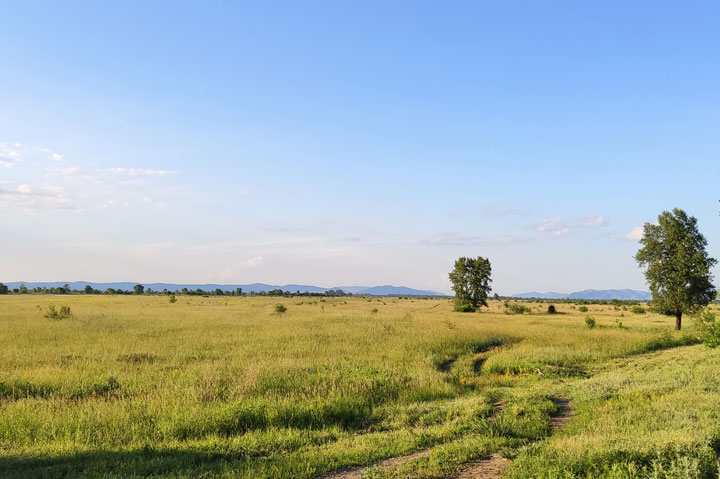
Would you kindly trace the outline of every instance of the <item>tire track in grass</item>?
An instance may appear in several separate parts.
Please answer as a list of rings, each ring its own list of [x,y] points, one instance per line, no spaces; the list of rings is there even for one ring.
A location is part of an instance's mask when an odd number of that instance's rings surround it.
[[[362,479],[365,473],[370,469],[383,469],[401,465],[414,460],[426,457],[433,451],[433,447],[407,455],[394,457],[382,460],[370,466],[360,466],[344,469],[337,471],[331,472],[318,476],[317,479]],[[505,406],[506,402],[497,402],[493,404],[492,418],[498,417],[502,412]]]
[[[497,454],[492,454],[491,456],[470,462],[460,472],[455,479],[498,479],[505,468],[511,461]],[[569,423],[574,415],[574,411],[570,404],[569,399],[560,397],[551,397],[550,400],[556,405],[556,411],[551,415],[549,424],[551,429],[551,434],[557,433]]]

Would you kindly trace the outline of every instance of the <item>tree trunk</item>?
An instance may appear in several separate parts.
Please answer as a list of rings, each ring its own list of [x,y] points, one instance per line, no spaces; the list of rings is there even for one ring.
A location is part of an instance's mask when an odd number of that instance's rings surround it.
[[[675,330],[681,330],[682,315],[682,311],[676,311],[675,315],[676,319],[675,326]]]

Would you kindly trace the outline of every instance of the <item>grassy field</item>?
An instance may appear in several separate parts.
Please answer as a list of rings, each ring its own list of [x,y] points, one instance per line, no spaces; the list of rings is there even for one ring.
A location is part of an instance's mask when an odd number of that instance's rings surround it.
[[[525,303],[531,313],[508,315],[502,302],[495,301],[481,313],[454,313],[450,299],[345,298],[180,297],[173,305],[163,296],[59,296],[13,295],[0,297],[0,478],[140,478],[313,478],[334,470],[428,449],[429,454],[396,466],[367,471],[368,477],[453,477],[467,461],[497,452],[513,459],[503,476],[513,478],[717,478],[720,443],[720,352],[697,344],[690,319],[684,332],[674,332],[671,317],[635,313],[608,305],[589,305],[586,313],[573,304],[556,304],[559,315],[546,315],[547,303]],[[550,436],[549,418],[556,409],[551,397],[567,397],[578,414],[564,430]],[[55,321],[44,317],[50,305],[71,307],[72,317]],[[595,328],[585,326],[588,314],[596,320]],[[275,312],[279,302],[288,310]]]

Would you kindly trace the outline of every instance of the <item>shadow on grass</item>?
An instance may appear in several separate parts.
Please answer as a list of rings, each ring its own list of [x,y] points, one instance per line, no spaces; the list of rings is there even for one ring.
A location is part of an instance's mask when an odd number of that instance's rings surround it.
[[[103,451],[79,453],[65,456],[45,457],[29,457],[13,456],[0,458],[0,477],[7,479],[61,478],[132,477],[212,477],[215,473],[219,475],[229,467],[240,470],[247,468],[254,461],[265,461],[263,457],[244,455],[240,453],[219,453],[192,451],[175,449],[155,450],[149,448],[130,451]]]

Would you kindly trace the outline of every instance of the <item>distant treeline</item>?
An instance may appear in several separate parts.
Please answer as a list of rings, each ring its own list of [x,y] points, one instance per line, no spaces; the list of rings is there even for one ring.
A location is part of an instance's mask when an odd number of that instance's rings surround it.
[[[61,287],[37,287],[30,289],[23,284],[11,290],[4,284],[0,282],[0,294],[94,294],[99,295],[103,294],[112,295],[168,295],[172,294],[179,295],[206,296],[282,296],[286,297],[299,296],[326,297],[339,297],[352,296],[352,293],[347,293],[341,290],[330,290],[323,292],[294,292],[278,289],[256,292],[243,292],[242,287],[229,291],[225,291],[219,288],[214,290],[208,291],[198,288],[193,290],[186,288],[173,291],[166,289],[158,291],[147,288],[140,284],[136,284],[132,290],[128,290],[109,288],[105,290],[94,289],[88,284],[83,290],[71,289],[67,283]]]
[[[639,300],[631,299],[581,299],[559,298],[527,298],[505,297],[499,297],[495,299],[500,299],[506,301],[537,302],[535,303],[564,303],[581,305],[585,304],[590,305],[612,305],[616,306],[625,305],[635,305],[647,302]]]
[[[510,301],[515,302],[526,302],[556,304],[564,304],[562,303],[581,305],[611,305],[616,306],[641,304],[647,302],[647,301],[632,299],[581,299],[577,298],[573,299],[569,298],[522,298],[510,296],[502,296],[495,294],[492,299],[504,301],[506,303]]]

